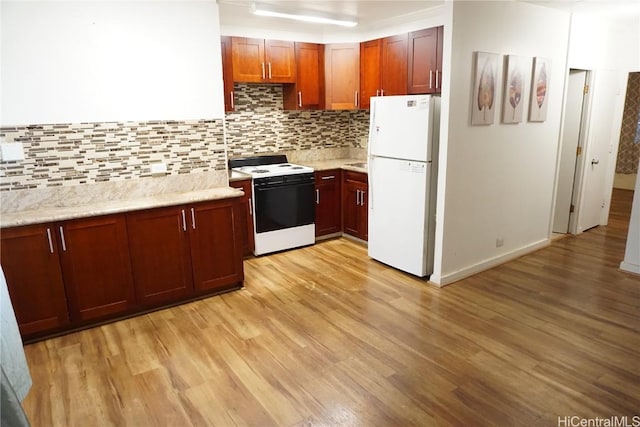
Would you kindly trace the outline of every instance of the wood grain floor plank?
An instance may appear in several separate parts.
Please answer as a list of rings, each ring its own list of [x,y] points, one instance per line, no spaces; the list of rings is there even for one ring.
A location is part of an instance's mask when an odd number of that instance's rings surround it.
[[[368,258],[366,248],[347,239],[329,240],[304,248],[246,260],[244,289],[25,346],[34,384],[23,405],[33,426],[502,426],[550,426],[563,416],[600,417],[639,415],[640,395],[640,278],[617,270],[624,251],[632,193],[615,190],[609,226],[556,240],[548,247],[441,289]]]

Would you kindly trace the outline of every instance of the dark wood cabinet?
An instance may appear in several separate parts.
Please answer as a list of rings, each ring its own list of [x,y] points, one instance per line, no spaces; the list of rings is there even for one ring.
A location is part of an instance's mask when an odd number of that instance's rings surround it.
[[[240,228],[237,218],[236,199],[229,201],[215,201],[175,207],[153,209],[126,214],[135,290],[142,305],[154,305],[183,299],[201,291],[208,291],[224,289],[239,284],[243,279],[242,268],[241,243],[234,232]]]
[[[333,170],[321,171],[315,172],[316,209],[315,218],[316,236],[320,236],[341,232],[341,172],[338,168]]]
[[[187,213],[184,207],[168,207],[127,213],[127,223],[129,244],[134,283],[139,303],[143,305],[153,305],[181,299],[191,294],[193,290],[192,273],[189,251],[189,237],[187,227]]]
[[[343,232],[366,241],[368,238],[368,183],[366,174],[349,171],[344,171],[343,175],[342,192],[343,226]]]
[[[309,43],[295,42],[296,72],[297,76],[296,83],[292,85],[284,85],[283,90],[283,94],[284,110],[323,109],[325,104],[324,71],[324,45]]]
[[[233,71],[233,62],[231,46],[231,37],[227,36],[221,36],[221,45],[222,65],[223,81],[224,101],[225,111],[234,111],[235,107]]]
[[[239,219],[240,225],[238,231],[242,248],[242,252],[244,256],[251,256],[253,253],[255,244],[254,241],[254,234],[252,198],[252,183],[250,179],[246,180],[229,182],[231,187],[243,190],[244,194],[240,201],[242,207],[239,211]]]
[[[359,75],[360,48],[358,43],[353,43],[349,44],[331,44],[325,45],[325,80],[326,96],[325,100],[326,108],[331,110],[350,109],[357,109],[359,105]]]
[[[360,108],[369,108],[371,96],[398,95],[407,95],[407,33],[360,43]]]
[[[408,83],[407,90],[409,94],[419,94],[440,93],[442,85],[442,58],[443,36],[443,27],[441,26],[409,33],[408,54]]]
[[[82,321],[100,318],[125,312],[134,308],[136,302],[132,278],[125,215],[111,215],[91,218],[67,221],[57,226],[61,249],[60,258],[70,314],[72,321]]]
[[[295,83],[296,77],[294,43],[287,41],[268,40],[238,37],[231,37],[232,68],[233,82],[276,83]]]
[[[196,204],[189,208],[190,225],[189,229],[191,259],[193,270],[194,287],[196,291],[209,291],[227,289],[237,285],[243,281],[242,250],[240,241],[235,231],[240,229],[239,213],[243,207],[239,204],[237,199],[226,200]]]
[[[381,61],[382,39],[378,39],[360,43],[360,82],[361,108],[369,108],[371,96],[380,96],[381,80]]]
[[[56,237],[54,225],[50,224],[39,224],[28,226],[3,229],[0,237],[0,262],[4,271],[8,289],[21,334],[25,337],[59,328],[70,323],[59,257],[60,248]]]

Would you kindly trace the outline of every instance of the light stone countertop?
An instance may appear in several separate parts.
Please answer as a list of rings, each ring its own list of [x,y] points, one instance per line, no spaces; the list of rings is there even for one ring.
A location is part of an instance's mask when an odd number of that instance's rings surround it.
[[[91,217],[148,209],[171,206],[237,197],[241,197],[244,193],[240,190],[229,187],[217,187],[213,188],[181,192],[173,192],[144,197],[134,197],[130,199],[118,199],[105,202],[96,202],[66,206],[56,206],[2,213],[0,217],[0,228],[37,224]],[[350,158],[341,158],[329,160],[305,160],[296,163],[311,167],[316,171],[322,171],[334,169],[340,169],[358,172],[367,173],[366,160]],[[228,171],[229,182],[252,179],[249,175],[235,171]],[[365,167],[352,166],[351,163],[365,163]]]
[[[54,207],[23,211],[12,213],[3,213],[0,217],[0,228],[44,223],[112,214],[154,208],[171,206],[237,197],[241,197],[244,193],[240,190],[229,187],[219,187],[210,189],[175,193],[169,193],[146,197],[124,200],[113,200],[106,202],[64,207]]]

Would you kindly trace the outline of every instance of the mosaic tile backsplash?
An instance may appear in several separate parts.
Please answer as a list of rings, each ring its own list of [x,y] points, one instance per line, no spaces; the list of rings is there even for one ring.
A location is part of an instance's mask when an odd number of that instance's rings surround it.
[[[0,162],[0,191],[51,188],[127,180],[151,176],[150,164],[166,162],[169,176],[224,170],[226,166],[226,155],[234,157],[275,152],[303,152],[322,149],[332,149],[327,151],[362,150],[366,148],[369,120],[369,111],[283,111],[282,85],[257,85],[235,84],[236,111],[226,114],[227,140],[227,154],[224,143],[223,120],[112,122],[68,124],[33,125],[0,128],[0,135],[8,142],[23,142],[26,160],[17,162]]]
[[[287,111],[283,110],[282,85],[258,85],[236,84],[234,88],[235,98],[235,111],[226,114],[228,157],[235,157],[274,152],[313,150],[331,148],[366,148],[369,123],[369,110],[343,111]]]
[[[616,173],[625,174],[638,173],[638,164],[640,157],[640,143],[635,143],[636,134],[640,115],[640,72],[629,73],[628,84],[622,123],[621,133],[616,166]]]
[[[55,186],[70,186],[131,179],[150,176],[150,164],[161,162],[167,163],[168,175],[173,175],[222,170],[226,169],[223,130],[223,119],[213,120],[128,122],[37,125],[0,128],[0,135],[8,141],[23,142],[26,160],[17,162],[0,162],[0,191],[43,188]]]

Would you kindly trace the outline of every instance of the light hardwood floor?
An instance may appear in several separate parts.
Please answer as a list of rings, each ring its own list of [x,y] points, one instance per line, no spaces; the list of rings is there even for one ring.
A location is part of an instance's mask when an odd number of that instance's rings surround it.
[[[623,255],[632,192],[615,191],[611,223],[575,237],[565,237],[544,249],[442,289],[437,288],[368,259],[365,248],[345,239],[329,240],[308,248],[247,260],[245,289],[26,346],[34,384],[24,404],[33,426],[274,426],[407,426],[411,425],[498,426],[558,426],[558,416],[604,417],[640,414],[640,278],[617,271]]]

